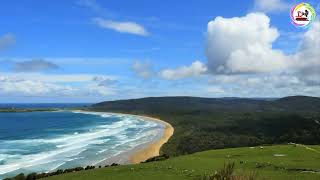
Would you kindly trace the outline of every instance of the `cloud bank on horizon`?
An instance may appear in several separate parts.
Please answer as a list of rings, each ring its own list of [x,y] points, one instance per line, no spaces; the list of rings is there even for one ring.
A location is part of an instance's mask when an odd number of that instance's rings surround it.
[[[119,58],[106,58],[93,56],[83,57],[52,57],[57,50],[48,52],[46,57],[39,58],[19,57],[12,47],[18,48],[20,37],[15,35],[10,28],[0,36],[0,51],[10,54],[5,56],[0,55],[0,99],[7,101],[33,101],[44,102],[53,100],[58,102],[73,101],[77,102],[132,98],[152,96],[183,95],[213,97],[235,96],[244,97],[276,97],[299,94],[303,95],[320,96],[320,22],[318,18],[309,29],[305,30],[296,29],[288,23],[283,27],[284,20],[274,23],[273,18],[284,19],[289,21],[286,14],[293,2],[274,0],[270,1],[262,0],[256,0],[251,4],[247,4],[248,13],[233,17],[218,14],[207,23],[207,29],[196,30],[192,28],[185,28],[176,32],[179,22],[173,26],[160,18],[153,17],[148,18],[144,17],[125,16],[107,10],[100,2],[93,0],[82,0],[74,3],[89,10],[88,21],[84,26],[89,26],[100,35],[90,34],[96,43],[87,45],[101,48],[91,50],[108,57],[114,52],[108,50],[116,46],[115,53]],[[199,36],[198,43],[204,45],[196,48],[182,44],[192,39],[190,35]],[[77,51],[77,43],[82,44],[76,39],[71,48]],[[145,49],[150,47],[159,46],[156,51]],[[289,34],[296,37],[287,39],[283,34]],[[120,51],[127,48],[137,49],[137,51]],[[202,34],[206,30],[204,41]],[[106,50],[102,45],[107,45]],[[289,53],[287,47],[291,47]],[[186,36],[182,33],[191,34]]]

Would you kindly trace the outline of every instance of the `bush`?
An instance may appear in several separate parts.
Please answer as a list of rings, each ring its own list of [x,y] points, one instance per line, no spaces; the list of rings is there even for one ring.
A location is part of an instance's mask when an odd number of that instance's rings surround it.
[[[120,165],[116,163],[112,163],[111,166],[117,166]]]
[[[88,166],[84,169],[86,170],[95,169],[95,166]]]
[[[75,171],[81,171],[85,169],[82,167],[77,167],[73,169],[75,169]]]
[[[210,175],[202,175],[204,176],[200,177],[200,180],[256,180],[257,178],[257,177],[256,173],[249,173],[248,175],[242,174],[244,175],[233,175],[234,170],[235,166],[235,164],[234,162],[232,163],[225,164],[223,168],[217,172],[214,173]]]
[[[170,157],[166,154],[162,154],[164,155],[157,156],[150,158],[143,162],[141,163],[144,163],[156,161],[160,161],[168,159]]]
[[[25,180],[25,175],[22,173],[19,174],[12,179],[16,180]]]
[[[37,173],[31,173],[27,175],[26,180],[33,180],[37,179]]]

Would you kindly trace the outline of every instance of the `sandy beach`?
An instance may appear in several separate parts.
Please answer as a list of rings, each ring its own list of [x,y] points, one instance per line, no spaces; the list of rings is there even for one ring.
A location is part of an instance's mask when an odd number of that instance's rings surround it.
[[[144,161],[150,158],[160,155],[160,150],[163,144],[165,144],[170,138],[173,134],[174,132],[174,128],[168,123],[164,121],[157,118],[151,117],[144,115],[139,115],[122,113],[104,112],[84,111],[80,111],[78,110],[73,112],[84,112],[103,113],[134,116],[146,121],[153,121],[161,124],[164,125],[163,133],[160,137],[149,143],[142,144],[139,146],[128,152],[122,153],[114,157],[109,158],[101,161],[95,165],[105,165],[114,163],[123,164],[136,164]]]
[[[164,143],[165,144],[168,141],[173,134],[174,130],[174,128],[168,123],[162,120],[151,117],[145,116],[139,116],[139,118],[149,121],[154,121],[159,122],[165,125],[164,131],[162,137],[160,138],[156,141],[151,143],[132,154],[129,158],[129,162],[132,163],[139,163],[144,161],[152,157],[157,156],[160,154],[160,149]],[[138,115],[133,115],[136,116]]]

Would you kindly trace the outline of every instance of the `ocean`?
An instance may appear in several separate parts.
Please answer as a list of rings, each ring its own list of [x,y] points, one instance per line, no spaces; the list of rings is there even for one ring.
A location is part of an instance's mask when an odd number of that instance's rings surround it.
[[[143,144],[151,142],[160,137],[163,133],[164,125],[156,122],[143,120],[135,116],[103,113],[68,111],[59,111],[57,112],[37,112],[15,113],[0,113],[0,179],[13,176],[22,172],[26,174],[32,172],[49,172],[55,170],[81,166],[94,165],[123,153],[129,152]]]

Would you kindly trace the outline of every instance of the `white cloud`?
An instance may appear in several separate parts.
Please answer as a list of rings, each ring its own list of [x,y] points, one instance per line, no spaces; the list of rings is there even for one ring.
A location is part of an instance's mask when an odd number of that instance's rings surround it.
[[[220,94],[225,93],[225,90],[223,88],[216,86],[209,86],[207,89],[208,92],[214,94]]]
[[[291,6],[290,4],[285,2],[282,0],[255,0],[254,6],[254,10],[265,12],[276,12],[287,11],[289,10]]]
[[[210,78],[209,83],[212,84],[233,84],[233,85],[245,87],[250,88],[261,89],[261,87],[266,87],[266,86],[275,88],[284,87],[303,86],[307,86],[307,84],[306,84],[297,77],[292,75],[280,74],[275,74],[273,75],[270,74],[266,75],[217,75]]]
[[[93,81],[98,83],[96,84],[99,86],[103,86],[107,87],[115,84],[116,82],[117,84],[117,80],[113,77],[105,76],[95,76],[97,77],[93,77]]]
[[[269,17],[261,13],[251,13],[243,17],[227,18],[218,17],[214,20],[209,22],[208,26],[207,47],[207,66],[199,62],[199,65],[184,66],[176,69],[165,69],[160,72],[160,76],[165,79],[172,80],[195,76],[203,73],[208,74],[210,79],[209,86],[204,88],[207,92],[224,96],[246,96],[250,97],[269,96],[279,96],[294,95],[298,94],[320,96],[320,22],[314,22],[311,28],[304,33],[299,35],[299,39],[288,39],[289,42],[301,40],[301,42],[296,52],[289,54],[285,54],[280,50],[274,49],[273,44],[280,34],[277,29],[270,26],[270,21]]]
[[[292,56],[290,67],[291,71],[294,71],[294,75],[295,73],[300,79],[304,81],[311,86],[320,86],[320,50],[319,52],[320,46],[320,22],[316,20],[312,25],[308,31],[304,34],[301,42],[297,52]]]
[[[293,59],[292,60],[292,68],[296,70],[297,70],[300,75],[318,75],[318,81],[320,81],[320,22],[316,20],[312,25],[308,31],[304,34],[298,50]]]
[[[279,50],[272,49],[272,43],[278,38],[279,34],[276,28],[270,27],[270,21],[269,17],[261,13],[251,13],[243,17],[226,18],[218,17],[208,23],[207,36],[207,44],[206,53],[208,61],[208,67],[211,72],[216,73],[227,73],[231,74],[244,73],[261,73],[277,71],[287,68],[287,57]]]
[[[128,22],[123,22],[108,20],[101,18],[94,18],[93,21],[96,24],[100,27],[103,28],[109,29],[122,33],[126,33],[138,35],[143,36],[148,36],[149,34],[149,33],[143,26],[136,23],[127,21]]]
[[[0,94],[15,94],[27,96],[39,96],[50,95],[48,96],[55,95],[53,96],[62,95],[67,95],[72,94],[75,89],[71,87],[67,86],[59,85],[51,83],[47,83],[39,81],[30,80],[13,78],[4,77],[0,77]]]
[[[0,50],[3,50],[10,46],[15,44],[16,42],[15,36],[13,34],[9,33],[6,34],[2,35],[4,36],[0,36]]]
[[[191,77],[200,75],[206,73],[207,69],[205,65],[201,62],[199,61],[195,61],[189,66],[185,66],[179,67],[176,69],[165,69],[160,72],[160,76],[165,79],[170,80],[175,80],[183,78]]]
[[[208,28],[208,44],[207,49],[208,63],[208,67],[212,75],[209,82],[210,84],[222,86],[225,95],[230,95],[238,94],[241,96],[279,96],[294,95],[298,94],[320,96],[320,36],[320,22],[316,21],[301,37],[301,41],[297,51],[289,55],[285,55],[282,51],[272,49],[272,44],[278,36],[278,30],[269,26],[269,17],[262,14],[253,13],[244,17],[227,19],[223,18],[217,18],[209,23]],[[249,21],[255,22],[252,24],[248,24]]]
[[[100,84],[94,83],[89,83],[85,88],[86,95],[93,96],[105,96],[114,95],[115,93],[115,92],[114,88],[104,85],[102,87]]]
[[[67,83],[76,82],[78,83],[90,81],[94,80],[95,77],[101,77],[113,79],[117,79],[117,77],[113,76],[104,75],[94,74],[53,74],[33,73],[1,73],[1,76],[15,79],[26,79],[34,81],[38,81],[54,83]]]
[[[320,96],[320,86],[315,86],[306,82],[298,76],[290,74],[243,74],[239,75],[217,75],[210,77],[209,81],[208,92],[216,91],[217,94],[221,89],[221,95],[224,96],[261,97],[281,97],[291,95],[303,95]],[[213,86],[213,89],[209,89]],[[214,88],[217,87],[217,89]]]
[[[106,96],[111,95],[115,93],[115,89],[111,83],[111,81],[115,82],[116,81],[115,77],[102,75],[88,75],[84,74],[64,75],[56,75],[33,73],[3,73],[0,77],[0,95],[33,96],[55,96],[59,97],[78,96]],[[108,83],[106,82],[108,79]]]
[[[152,65],[148,62],[141,62],[137,61],[132,64],[132,69],[136,75],[138,75],[140,77],[145,78],[149,78],[153,76],[154,74],[154,70],[153,72]]]

